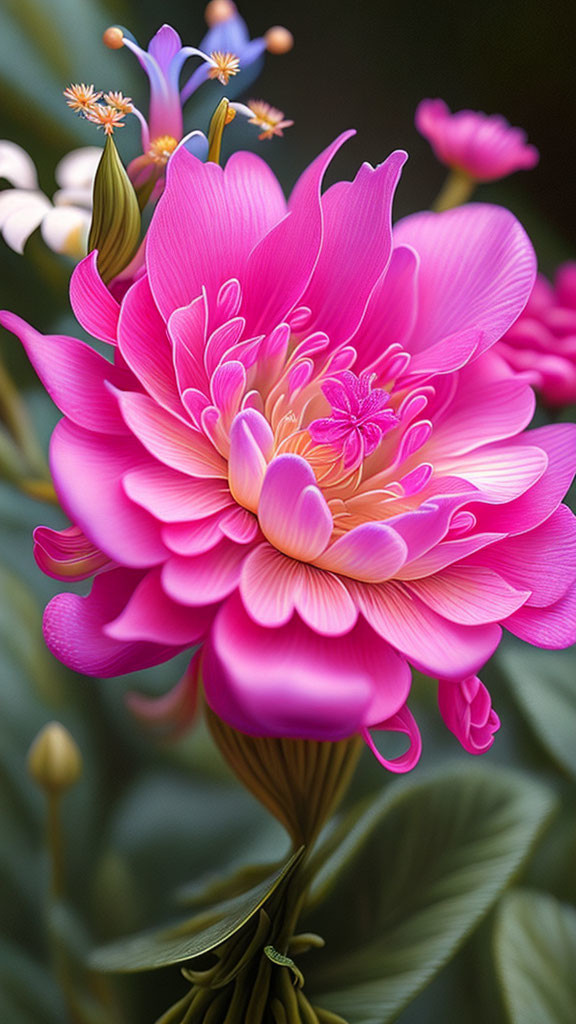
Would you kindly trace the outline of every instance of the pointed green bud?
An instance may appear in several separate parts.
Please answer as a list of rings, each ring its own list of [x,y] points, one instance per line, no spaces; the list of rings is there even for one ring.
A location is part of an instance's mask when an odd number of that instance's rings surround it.
[[[82,757],[77,744],[67,729],[58,722],[54,721],[49,723],[41,730],[32,744],[28,756],[28,770],[35,782],[43,789],[52,794],[58,794],[69,788],[77,782],[82,772]]]
[[[96,173],[93,192],[93,213],[88,242],[88,251],[98,250],[97,268],[106,284],[129,265],[137,249],[140,237],[140,211],[137,197],[132,184],[121,161],[112,137],[108,136]]]
[[[225,126],[233,120],[235,116],[235,110],[231,107],[227,98],[223,98],[217,107],[212,117],[209,128],[208,136],[209,150],[207,160],[211,162],[219,163],[221,150],[222,138]]]

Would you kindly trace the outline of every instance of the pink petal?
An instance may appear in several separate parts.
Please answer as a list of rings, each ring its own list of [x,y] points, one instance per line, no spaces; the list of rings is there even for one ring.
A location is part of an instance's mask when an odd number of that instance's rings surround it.
[[[231,492],[238,503],[253,512],[257,510],[267,466],[273,452],[274,438],[271,428],[262,414],[253,409],[247,409],[238,414],[233,421],[230,433],[230,446],[228,466],[229,483]]]
[[[440,423],[435,423],[433,436],[427,452],[429,458],[436,466],[438,458],[467,453],[488,443],[506,439],[518,433],[530,424],[534,411],[535,401],[532,389],[522,381],[515,379],[495,380],[488,372],[482,380],[482,359],[459,374],[458,387],[455,397]]]
[[[168,320],[168,331],[173,344],[173,357],[179,391],[182,395],[185,390],[194,387],[208,394],[208,378],[204,363],[204,355],[207,337],[207,326],[208,310],[204,293],[184,307],[175,311]]]
[[[412,330],[417,314],[417,282],[418,260],[417,254],[409,246],[398,246],[392,252],[388,267],[372,291],[362,320],[351,342],[359,353],[355,366],[357,373],[366,368],[376,361],[390,344],[398,342],[404,345]]]
[[[123,299],[118,327],[118,346],[124,359],[150,396],[164,408],[181,417],[183,412],[174,370],[171,346],[166,331],[166,327],[154,303],[147,278],[143,277],[132,285]]]
[[[321,567],[354,579],[378,583],[390,578],[404,564],[407,554],[407,547],[401,536],[385,523],[369,522],[356,527],[336,540],[317,561]]]
[[[203,163],[182,147],[174,154],[167,169],[166,187],[156,209],[147,239],[147,260],[152,290],[161,313],[166,320],[174,310],[186,305],[206,288],[210,303],[216,300],[220,287],[231,278],[240,276],[251,248],[285,214],[285,203],[278,182],[265,162],[253,154],[239,153],[232,157],[224,170],[213,162]]]
[[[70,301],[75,317],[83,328],[92,336],[115,345],[117,336],[117,327],[120,307],[102,280],[97,268],[97,252],[93,251],[77,264],[70,279]]]
[[[191,609],[175,602],[164,591],[161,584],[161,569],[158,568],[147,573],[137,587],[118,616],[104,626],[103,631],[106,637],[125,642],[147,642],[173,646],[190,646],[202,640],[209,629],[215,609],[208,607]]]
[[[414,580],[407,584],[408,590],[422,599],[425,604],[439,614],[453,622],[468,625],[474,625],[502,621],[523,605],[530,596],[531,590],[517,590],[491,569],[467,564],[460,564],[446,569],[434,575],[418,580]]]
[[[325,171],[337,151],[354,133],[346,132],[337,138],[307,169],[297,182],[290,201],[290,214],[272,229],[253,250],[249,257],[244,277],[244,312],[249,333],[255,334],[268,330],[286,319],[287,315],[298,303],[309,282],[318,258],[322,237],[322,215],[320,190]]]
[[[227,477],[226,463],[203,434],[184,423],[159,406],[148,395],[117,391],[115,393],[125,422],[135,436],[153,456],[169,467],[196,477],[207,478]]]
[[[353,182],[339,182],[331,187],[322,198],[323,232],[322,244],[318,261],[303,300],[313,311],[313,324],[329,334],[333,347],[345,341],[356,329],[362,317],[372,290],[388,265],[392,246],[391,208],[394,193],[407,155],[399,150],[376,168],[364,163]]]
[[[413,769],[420,759],[422,744],[420,733],[415,720],[408,708],[404,706],[394,715],[388,719],[372,726],[375,731],[393,731],[403,733],[409,737],[410,742],[407,752],[393,759],[386,759],[378,750],[368,728],[363,730],[363,737],[369,748],[382,766],[395,773],[404,773]]]
[[[292,454],[277,456],[269,465],[264,478],[258,509],[258,516],[261,528],[268,540],[276,547],[292,557],[307,561],[315,559],[327,547],[333,528],[332,515],[322,494],[317,486],[313,470],[302,457]]]
[[[118,386],[127,385],[127,375],[117,369],[88,345],[74,338],[58,335],[43,335],[13,313],[2,313],[0,321],[5,328],[17,334],[48,393],[61,411],[74,423],[89,430],[106,433],[125,434],[126,430],[116,404],[106,387],[105,381],[109,381]]]
[[[179,652],[179,648],[149,642],[127,643],[107,637],[104,631],[105,624],[119,614],[142,578],[141,573],[123,569],[117,569],[96,577],[90,594],[86,597],[68,593],[59,594],[48,604],[44,616],[44,634],[47,645],[56,658],[72,669],[83,674],[105,678],[143,669],[167,660]]]
[[[497,625],[465,626],[451,622],[436,613],[416,597],[403,589],[402,585],[390,582],[379,585],[353,584],[352,592],[363,615],[380,636],[402,653],[418,668],[426,674],[448,678],[461,678],[478,670],[493,653],[500,640],[501,630]]]
[[[576,643],[576,587],[572,586],[560,600],[545,608],[524,606],[506,620],[505,625],[508,630],[521,639],[536,646],[548,649],[562,649]]]
[[[328,740],[337,740],[353,734],[370,722],[370,711],[378,691],[378,706],[390,718],[404,703],[411,683],[408,668],[365,623],[359,623],[347,636],[326,638],[309,629],[296,617],[288,624],[278,629],[267,629],[254,623],[245,612],[238,597],[232,597],[222,608],[216,618],[207,645],[202,669],[207,700],[216,713],[235,728],[250,734]]]
[[[225,538],[212,550],[194,557],[173,556],[164,564],[162,576],[162,585],[169,596],[179,603],[192,606],[199,606],[220,601],[231,593],[238,586],[243,562],[248,551],[244,545],[237,545]]]
[[[438,697],[439,708],[446,726],[458,739],[464,748],[471,754],[478,755],[485,753],[494,743],[494,733],[500,728],[500,720],[492,709],[490,696],[486,688],[476,675],[462,681],[455,682],[439,680]]]
[[[72,526],[59,531],[39,525],[34,531],[34,557],[41,570],[54,579],[79,581],[93,576],[102,571],[112,568],[114,563],[86,538],[77,526]]]
[[[167,550],[161,540],[159,525],[150,515],[129,500],[122,487],[122,476],[129,471],[138,468],[149,459],[132,439],[117,437],[112,438],[86,431],[67,420],[61,420],[52,434],[50,453],[51,470],[59,500],[67,515],[102,552],[121,564],[136,567],[144,567],[156,564],[166,557]]]
[[[488,445],[464,455],[452,456],[441,454],[435,462],[436,472],[458,475],[478,489],[479,493],[478,498],[493,504],[507,503],[523,494],[542,477],[548,464],[546,453],[538,446],[516,446],[507,444]],[[527,436],[531,439],[532,431]]]
[[[501,540],[471,560],[476,564],[484,564],[491,567],[504,577],[516,588],[528,588],[533,592],[526,603],[531,606],[544,607],[559,601],[576,579],[576,517],[566,505],[561,506],[540,526],[528,532]]]
[[[200,520],[234,504],[226,483],[222,480],[206,478],[193,478],[168,468],[159,462],[134,469],[124,474],[123,485],[125,492],[129,498],[163,522],[184,522],[190,520]]]
[[[268,544],[262,544],[249,555],[243,565],[240,588],[245,608],[253,619],[262,626],[274,626],[285,625],[296,609],[309,627],[324,635],[341,635],[353,628],[357,619],[357,610],[343,583],[333,575],[285,556]]]
[[[409,581],[429,576],[462,559],[477,552],[502,539],[506,534],[493,532],[485,532],[442,542],[435,545],[429,550],[400,569],[397,574],[397,578]]]
[[[413,246],[420,258],[418,319],[413,332],[410,350],[418,353],[450,335],[472,328],[484,331],[480,350],[488,348],[506,332],[522,310],[530,294],[536,272],[534,252],[526,234],[514,216],[504,208],[482,204],[474,204],[440,213],[422,213],[408,217],[394,227],[394,242]]]

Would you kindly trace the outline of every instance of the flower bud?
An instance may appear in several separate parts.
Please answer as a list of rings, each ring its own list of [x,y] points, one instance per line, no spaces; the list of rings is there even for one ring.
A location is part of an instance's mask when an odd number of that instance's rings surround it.
[[[458,739],[465,750],[472,754],[478,755],[486,752],[494,743],[494,734],[500,727],[500,721],[492,706],[489,692],[477,676],[471,676],[459,682],[439,680],[438,699],[440,712],[447,727]]]
[[[264,35],[267,51],[274,55],[282,55],[290,51],[294,45],[294,38],[291,32],[286,28],[282,26],[272,26]]]
[[[121,28],[117,26],[110,26],[103,34],[102,41],[109,49],[119,49],[123,47],[124,43],[124,34]]]
[[[64,791],[75,784],[81,775],[82,767],[82,757],[77,744],[67,729],[57,721],[49,723],[40,731],[30,747],[28,758],[28,770],[35,782],[43,789],[53,794]]]
[[[98,269],[104,282],[108,283],[128,265],[134,255],[139,243],[140,233],[140,212],[136,195],[118,154],[111,135],[108,136],[94,179],[92,220],[88,242],[88,251],[98,250]]]
[[[236,7],[232,0],[210,0],[205,10],[205,20],[210,28],[228,20],[236,13]]]

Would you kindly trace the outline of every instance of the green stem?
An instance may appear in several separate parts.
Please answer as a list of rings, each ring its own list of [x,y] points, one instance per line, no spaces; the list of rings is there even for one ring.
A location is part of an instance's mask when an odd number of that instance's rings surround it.
[[[451,209],[467,202],[471,197],[477,185],[476,181],[464,172],[456,170],[452,170],[449,174],[438,196],[432,206],[432,209],[436,212],[440,212]]]
[[[61,816],[61,802],[59,793],[47,793],[47,842],[50,864],[50,896],[55,901],[60,901],[64,895],[64,849]]]

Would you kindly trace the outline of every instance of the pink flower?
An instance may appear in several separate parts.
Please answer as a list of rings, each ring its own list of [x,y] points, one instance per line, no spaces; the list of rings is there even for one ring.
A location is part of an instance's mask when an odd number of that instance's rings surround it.
[[[446,725],[468,752],[476,755],[484,753],[491,747],[494,741],[494,734],[500,727],[500,719],[492,708],[490,694],[478,676],[472,676],[458,683],[440,680],[438,692],[439,709]]]
[[[380,728],[406,733],[410,749],[387,766],[400,772],[414,765],[420,750],[419,732],[407,708],[412,666],[453,686],[475,674],[498,646],[502,626],[539,647],[564,647],[576,640],[576,528],[574,515],[560,503],[576,467],[576,425],[562,424],[525,432],[535,407],[532,390],[489,351],[519,315],[534,285],[534,254],[525,232],[508,210],[479,203],[440,214],[420,213],[391,227],[391,202],[406,154],[397,151],[378,167],[363,164],[353,182],[338,182],[321,195],[322,178],[345,134],[315,160],[298,181],[288,205],[270,168],[254,154],[237,152],[223,169],[180,148],[168,165],[167,185],[148,230],[145,271],[118,303],[98,278],[94,253],[79,264],[73,275],[70,301],[83,328],[111,345],[111,362],[74,337],[44,337],[11,313],[2,322],[20,336],[42,380],[64,415],[51,440],[51,465],[58,496],[73,525],[60,534],[42,527],[36,534],[36,561],[51,576],[67,580],[96,575],[89,596],[61,593],[47,607],[44,626],[48,646],[65,664],[93,676],[112,676],[155,664],[199,643],[205,695],[216,714],[246,733],[332,740]]]
[[[524,311],[497,345],[495,350],[515,372],[524,374],[526,380],[530,382],[549,406],[561,406],[576,402],[576,263],[570,262],[559,267],[553,287],[543,276],[539,275]]]
[[[416,111],[415,120],[417,129],[430,143],[438,159],[454,170],[463,172],[476,181],[483,182],[499,179],[521,169],[530,169],[538,163],[539,157],[538,149],[526,143],[526,134],[522,129],[513,127],[500,115],[487,115],[482,112],[463,110],[452,114],[442,99],[426,99],[421,101]]]

